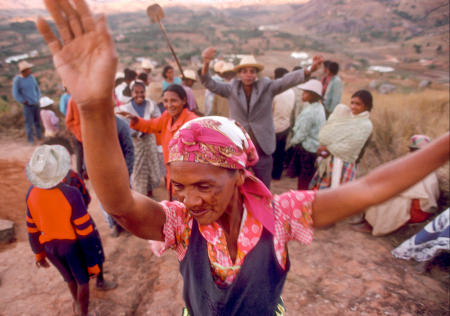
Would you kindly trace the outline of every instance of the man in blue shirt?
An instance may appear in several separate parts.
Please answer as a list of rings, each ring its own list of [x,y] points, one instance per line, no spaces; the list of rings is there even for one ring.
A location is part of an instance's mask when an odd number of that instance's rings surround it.
[[[22,61],[18,63],[20,75],[16,75],[13,80],[12,88],[12,92],[14,99],[23,105],[23,109],[25,121],[25,128],[28,142],[34,143],[34,135],[38,139],[42,139],[42,131],[39,108],[40,90],[37,81],[31,74],[31,67],[34,66],[26,61]],[[34,125],[34,131],[32,130]]]

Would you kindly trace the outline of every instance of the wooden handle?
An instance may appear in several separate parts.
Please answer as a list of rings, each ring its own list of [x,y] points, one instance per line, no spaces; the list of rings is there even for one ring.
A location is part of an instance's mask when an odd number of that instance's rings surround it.
[[[181,65],[170,42],[165,29],[163,25],[159,19],[158,18],[158,22],[163,33],[170,50],[175,60],[181,74],[183,80],[185,79],[183,70]]]

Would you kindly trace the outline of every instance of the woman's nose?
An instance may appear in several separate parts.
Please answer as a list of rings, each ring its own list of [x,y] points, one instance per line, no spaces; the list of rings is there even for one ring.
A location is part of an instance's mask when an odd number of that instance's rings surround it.
[[[186,192],[186,193],[183,198],[183,201],[182,201],[188,209],[191,208],[193,208],[201,206],[202,202],[202,199],[196,194],[191,191],[192,192]]]

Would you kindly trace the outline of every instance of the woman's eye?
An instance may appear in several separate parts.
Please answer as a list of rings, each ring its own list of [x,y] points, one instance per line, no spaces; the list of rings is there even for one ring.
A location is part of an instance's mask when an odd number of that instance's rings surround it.
[[[199,190],[204,191],[208,190],[210,189],[210,185],[200,185],[198,186]]]
[[[183,186],[180,184],[173,183],[173,186],[174,190],[178,190],[176,191],[182,190]]]

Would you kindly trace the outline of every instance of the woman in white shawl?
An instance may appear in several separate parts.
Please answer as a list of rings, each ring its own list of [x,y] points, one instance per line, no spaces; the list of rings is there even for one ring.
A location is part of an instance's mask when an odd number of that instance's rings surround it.
[[[356,163],[364,146],[372,132],[373,127],[369,115],[373,105],[373,99],[371,93],[365,90],[360,90],[352,95],[350,108],[342,103],[337,106],[328,120],[321,129],[319,133],[319,141],[320,145],[317,152],[318,156],[318,167],[309,187],[314,190],[319,190],[338,186],[342,183],[348,182],[354,179],[356,172]]]
[[[145,195],[152,196],[152,191],[159,186],[161,179],[163,175],[160,166],[157,147],[154,135],[144,133],[131,129],[131,134],[135,152],[135,158],[132,179],[132,188],[136,191]],[[144,83],[137,81],[132,86],[132,100],[126,104],[116,108],[116,112],[124,111],[146,119],[159,117],[161,114],[157,106],[150,100],[145,98],[145,87]]]

